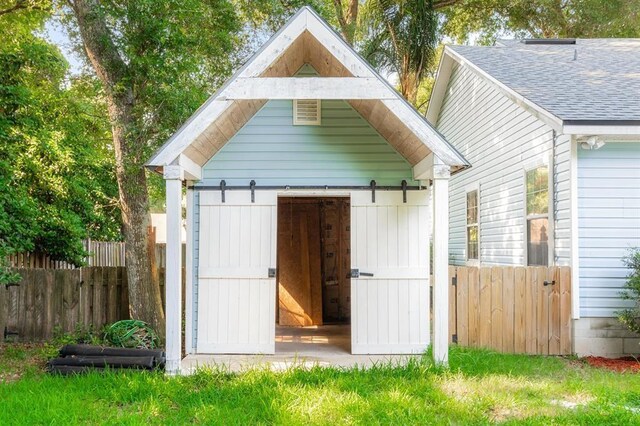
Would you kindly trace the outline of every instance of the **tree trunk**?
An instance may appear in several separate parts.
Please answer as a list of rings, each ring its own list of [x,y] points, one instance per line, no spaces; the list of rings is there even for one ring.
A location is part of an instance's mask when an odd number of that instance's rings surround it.
[[[106,92],[116,158],[116,173],[119,190],[126,248],[126,260],[130,306],[129,311],[132,318],[143,320],[149,324],[163,337],[165,329],[165,320],[157,274],[155,274],[155,253],[150,249],[148,229],[150,221],[147,186],[144,165],[144,142],[138,140],[132,129],[136,128],[133,113],[135,101],[133,88],[129,78],[127,66],[115,46],[98,1],[94,0],[75,0],[70,3],[77,21],[84,48],[90,61]]]
[[[410,103],[416,107],[418,89],[420,84],[420,80],[417,76],[415,72],[409,70],[408,58],[404,58],[403,65],[398,77],[402,96]]]
[[[357,23],[359,0],[349,0],[345,12],[343,4],[341,0],[333,0],[336,16],[338,20],[343,38],[349,45],[353,45]]]

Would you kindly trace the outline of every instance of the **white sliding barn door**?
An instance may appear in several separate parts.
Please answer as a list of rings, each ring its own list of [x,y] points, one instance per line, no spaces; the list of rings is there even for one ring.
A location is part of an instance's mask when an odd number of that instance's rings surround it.
[[[220,191],[203,191],[200,196],[200,216],[197,315],[197,338],[196,345],[198,353],[259,353],[272,354],[275,350],[275,275],[269,278],[269,269],[276,266],[277,193],[270,191],[256,191],[254,204],[248,191],[226,191],[223,204]]]
[[[351,206],[351,268],[359,270],[360,277],[351,279],[351,298],[352,316],[351,320],[352,354],[400,354],[419,353],[425,350],[429,343],[429,252],[430,220],[428,190],[418,191],[407,191],[407,203],[403,203],[402,191],[379,191],[375,193],[376,203],[372,202],[371,192],[360,191],[352,193]]]

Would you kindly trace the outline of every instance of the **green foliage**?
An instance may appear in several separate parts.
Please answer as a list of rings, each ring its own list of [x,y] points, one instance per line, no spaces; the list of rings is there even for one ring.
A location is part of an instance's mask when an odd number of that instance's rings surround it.
[[[111,37],[126,66],[123,79],[118,84],[132,88],[134,93],[133,124],[127,137],[136,140],[129,157],[122,160],[141,164],[182,125],[185,120],[224,82],[237,64],[232,53],[240,41],[237,35],[242,27],[233,6],[228,0],[115,0],[101,3],[99,13],[103,14],[111,32]],[[68,15],[67,23],[73,38],[78,46],[82,46],[74,20]]]
[[[53,338],[49,345],[53,347],[57,351],[63,346],[69,344],[84,344],[99,345],[103,346],[107,343],[104,338],[106,328],[98,329],[92,325],[86,326],[79,324],[77,324],[73,332],[65,332],[58,326],[54,328]]]
[[[633,249],[623,260],[624,264],[630,271],[625,284],[625,290],[622,294],[623,299],[635,302],[635,307],[623,310],[617,313],[620,321],[632,331],[640,334],[640,249]]]
[[[125,139],[127,143],[126,152],[121,158],[124,172],[138,170],[157,148],[169,138],[188,118],[228,77],[233,69],[238,66],[241,55],[237,54],[244,40],[240,37],[241,24],[236,9],[229,0],[141,0],[137,1],[116,0],[105,2],[97,2],[94,12],[104,18],[109,30],[109,37],[123,62],[114,94],[130,90],[133,94],[133,108],[129,115]],[[93,68],[86,57],[74,13],[65,3],[60,2],[62,21],[66,26],[76,47],[86,61],[87,69]],[[148,181],[151,207],[154,211],[163,210],[164,196],[164,181],[155,177]],[[127,187],[126,192],[136,189]]]
[[[13,35],[0,45],[0,188],[0,258],[14,252],[36,251],[48,253],[53,259],[81,264],[84,253],[81,240],[87,237],[112,240],[120,237],[120,220],[117,208],[117,188],[112,150],[105,142],[111,138],[105,103],[96,80],[87,77],[67,78],[68,64],[57,48],[35,34],[49,14],[39,11],[19,11],[0,17],[0,32]]]
[[[332,0],[293,0],[289,1],[275,0],[232,0],[237,7],[241,20],[249,26],[252,30],[258,29],[273,33],[282,27],[286,21],[298,11],[302,7],[307,5],[310,6],[325,19],[335,26],[337,26],[337,20]]]
[[[490,44],[501,36],[510,33],[520,37],[579,37],[583,38],[606,37],[638,37],[640,33],[640,0],[564,0],[460,0],[455,6],[443,9],[443,32],[458,42],[468,41],[471,35],[477,37],[477,43]]]
[[[401,92],[410,102],[416,105],[418,90],[430,67],[434,67],[438,41],[438,28],[437,15],[433,8],[433,2],[429,0],[368,0],[361,13],[361,22],[366,28],[360,48],[362,55],[376,68],[387,73],[392,72],[398,75]]]

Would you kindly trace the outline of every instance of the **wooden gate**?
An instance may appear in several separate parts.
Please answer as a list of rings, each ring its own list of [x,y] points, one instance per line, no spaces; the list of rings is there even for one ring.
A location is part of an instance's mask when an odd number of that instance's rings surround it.
[[[571,334],[571,271],[569,267],[468,267],[450,266],[450,331],[453,341],[463,346],[488,348],[505,353],[518,353],[552,355],[567,355],[572,353]]]

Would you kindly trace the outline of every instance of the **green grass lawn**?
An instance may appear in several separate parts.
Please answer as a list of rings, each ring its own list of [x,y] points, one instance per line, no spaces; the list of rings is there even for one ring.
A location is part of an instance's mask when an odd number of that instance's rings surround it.
[[[190,377],[168,378],[159,373],[131,372],[114,372],[72,377],[53,377],[43,373],[42,366],[53,347],[4,345],[0,349],[0,424],[182,424],[186,423],[225,424],[482,424],[490,423],[541,424],[640,424],[640,374],[615,373],[589,367],[578,360],[496,354],[486,351],[451,348],[450,370],[436,370],[427,357],[402,367],[380,366],[367,370],[342,370],[326,368],[296,369],[280,373],[258,370],[236,375],[220,371],[202,371]]]

